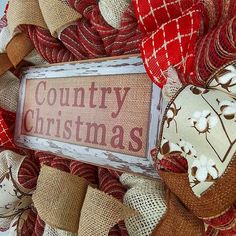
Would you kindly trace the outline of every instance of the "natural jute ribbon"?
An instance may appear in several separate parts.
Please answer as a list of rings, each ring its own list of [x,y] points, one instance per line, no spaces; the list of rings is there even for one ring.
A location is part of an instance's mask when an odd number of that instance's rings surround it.
[[[36,190],[33,196],[33,201],[39,215],[47,224],[56,228],[72,232],[78,232],[78,235],[83,236],[107,236],[111,227],[115,225],[119,220],[123,220],[134,215],[138,214],[133,210],[124,205],[116,199],[100,191],[89,186],[87,180],[47,166],[43,166],[39,176]]]
[[[28,55],[33,49],[34,48],[33,45],[30,40],[24,33],[19,33],[21,34],[18,34],[14,37],[11,40],[8,44],[6,48],[6,53],[2,54],[0,54],[0,76],[2,75],[8,70],[14,66],[15,68],[24,58],[24,57]]]
[[[18,26],[26,24],[27,25],[33,25],[47,29],[49,29],[52,35],[56,37],[61,28],[65,27],[77,20],[81,18],[82,16],[72,8],[62,1],[60,0],[49,0],[51,1],[43,0],[10,0],[9,4],[9,8],[7,14],[8,25],[10,30],[10,33],[13,34]]]
[[[188,173],[176,173],[161,171],[159,171],[159,175],[164,181],[168,187],[167,194],[167,199],[168,209],[165,215],[156,227],[156,228],[151,236],[170,235],[174,234],[177,235],[194,235],[199,236],[203,235],[203,223],[200,219],[206,219],[220,215],[226,211],[231,206],[236,202],[236,188],[231,186],[236,186],[236,180],[235,176],[236,172],[236,159],[234,156],[230,164],[229,164],[227,172],[209,189],[200,197],[196,197],[192,191],[188,181]]]

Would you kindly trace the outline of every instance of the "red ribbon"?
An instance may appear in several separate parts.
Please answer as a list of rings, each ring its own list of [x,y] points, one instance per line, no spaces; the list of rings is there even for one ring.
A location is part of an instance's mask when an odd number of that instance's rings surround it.
[[[198,38],[201,22],[201,14],[198,5],[195,5],[193,0],[170,1],[160,0],[156,1],[144,0],[133,0],[133,3],[140,28],[143,34],[143,38],[141,46],[141,51],[145,67],[148,74],[154,83],[161,87],[167,82],[167,69],[171,66],[175,68],[178,72],[181,79],[184,83],[187,77],[194,77],[194,46]]]

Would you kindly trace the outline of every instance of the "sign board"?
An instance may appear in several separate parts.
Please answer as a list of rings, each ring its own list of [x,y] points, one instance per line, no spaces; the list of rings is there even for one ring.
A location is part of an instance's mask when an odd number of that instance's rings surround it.
[[[17,125],[15,133],[15,142],[20,146],[28,148],[50,152],[60,156],[64,156],[84,162],[108,168],[156,177],[156,172],[152,165],[150,150],[156,146],[158,130],[160,120],[161,96],[160,89],[152,83],[146,74],[140,57],[136,56],[122,57],[51,65],[39,67],[30,67],[23,71],[17,115]]]

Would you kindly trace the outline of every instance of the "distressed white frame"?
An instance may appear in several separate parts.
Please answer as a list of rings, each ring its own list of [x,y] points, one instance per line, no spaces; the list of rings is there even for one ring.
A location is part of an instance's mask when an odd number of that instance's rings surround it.
[[[24,105],[25,91],[27,79],[43,79],[58,78],[58,79],[67,77],[69,78],[77,76],[119,75],[124,74],[142,74],[146,73],[141,57],[137,55],[132,56],[128,56],[108,58],[97,60],[84,61],[33,67],[26,68],[23,72],[20,90],[20,94],[21,100],[19,101],[17,115],[17,125],[15,131],[15,142],[20,146],[27,148],[53,153],[59,156],[63,156],[87,163],[108,168],[144,175],[156,178],[159,177],[154,169],[150,152],[156,145],[161,116],[160,104],[162,100],[161,90],[157,86],[153,84],[152,91],[151,114],[149,114],[150,119],[147,145],[146,149],[147,157],[145,158],[137,157],[125,154],[88,147],[74,144],[21,134],[21,128]]]

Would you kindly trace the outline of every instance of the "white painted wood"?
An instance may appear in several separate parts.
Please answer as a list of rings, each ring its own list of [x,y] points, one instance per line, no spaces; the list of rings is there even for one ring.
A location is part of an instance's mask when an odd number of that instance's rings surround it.
[[[116,169],[121,171],[130,172],[157,178],[157,174],[153,167],[150,154],[150,150],[156,146],[157,138],[161,115],[162,101],[161,91],[157,86],[153,84],[152,93],[152,97],[151,112],[149,116],[150,122],[148,137],[148,145],[146,154],[146,158],[142,158],[124,154],[88,147],[37,137],[22,135],[21,132],[21,127],[24,104],[23,98],[18,104],[17,119],[17,126],[15,130],[15,142],[19,145],[27,148],[49,152],[51,152],[57,155],[67,157],[84,162],[108,168]],[[142,59],[138,56],[127,56],[127,57],[104,59],[100,60],[68,63],[51,65],[47,66],[26,68],[22,76],[22,80],[20,92],[20,98],[24,97],[26,84],[27,79],[40,79],[61,78],[66,79],[66,77],[70,78],[76,76],[89,76],[106,75],[129,74],[144,74],[145,70],[142,63]]]

